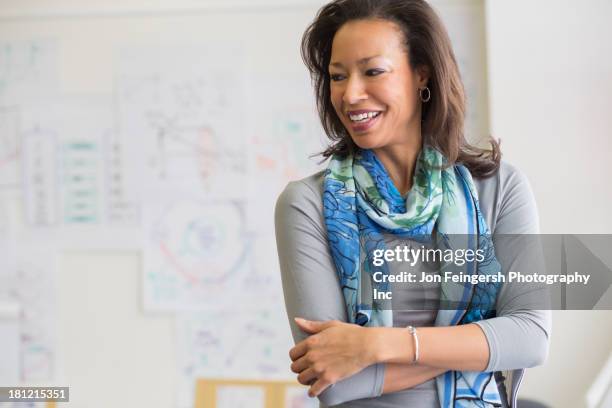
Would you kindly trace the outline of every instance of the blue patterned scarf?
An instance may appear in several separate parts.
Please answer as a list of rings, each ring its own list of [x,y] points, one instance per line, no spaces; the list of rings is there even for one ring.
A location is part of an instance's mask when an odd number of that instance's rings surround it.
[[[388,274],[388,266],[374,267],[372,256],[375,250],[386,249],[383,234],[392,234],[398,237],[422,242],[424,237],[433,241],[437,248],[449,249],[460,248],[480,249],[486,256],[483,262],[468,262],[463,267],[466,274],[496,274],[501,270],[495,256],[489,230],[481,213],[473,180],[467,168],[459,164],[442,169],[446,159],[441,153],[430,147],[424,146],[417,160],[412,188],[405,199],[401,196],[383,166],[371,150],[363,150],[343,158],[333,157],[325,173],[324,188],[324,213],[330,249],[340,281],[350,322],[364,326],[393,326],[393,312],[372,299],[372,288],[387,292],[389,284],[373,282],[372,275],[374,270]],[[442,280],[440,298],[441,306],[436,318],[436,327],[465,324],[495,316],[495,300],[500,287],[500,283],[453,283]],[[439,399],[442,408],[461,407],[486,407],[501,406],[501,400],[493,374],[484,372],[450,371],[436,378]],[[440,272],[456,270],[455,265],[441,262]],[[459,305],[454,308],[447,305]]]

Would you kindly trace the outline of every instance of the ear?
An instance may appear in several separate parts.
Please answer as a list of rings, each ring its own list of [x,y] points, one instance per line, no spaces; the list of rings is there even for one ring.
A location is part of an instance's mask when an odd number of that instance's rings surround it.
[[[426,86],[429,80],[430,75],[430,71],[429,67],[425,65],[421,65],[415,69],[415,75],[417,83],[419,88]]]

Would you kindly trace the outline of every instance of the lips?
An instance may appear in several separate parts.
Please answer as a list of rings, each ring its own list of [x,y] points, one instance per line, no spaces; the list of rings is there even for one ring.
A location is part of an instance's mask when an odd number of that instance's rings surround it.
[[[348,116],[349,115],[355,115],[372,112],[380,112],[379,110],[367,109],[363,109],[359,110],[351,110],[346,112]]]
[[[349,120],[351,129],[355,132],[364,132],[368,130],[377,123],[383,114],[384,113],[380,111],[363,109],[364,110],[352,110],[347,112],[347,117]],[[368,119],[357,122],[351,120],[350,116],[354,116],[368,114],[371,112],[379,114]]]

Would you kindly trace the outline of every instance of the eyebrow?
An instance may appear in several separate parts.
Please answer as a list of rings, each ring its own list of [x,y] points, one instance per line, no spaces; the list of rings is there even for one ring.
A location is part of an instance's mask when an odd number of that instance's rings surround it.
[[[367,63],[370,60],[381,56],[379,55],[375,55],[373,56],[367,57],[360,59],[357,61],[358,65],[362,65]],[[339,62],[333,62],[331,63],[330,63],[329,67],[336,67],[341,68],[344,66]]]

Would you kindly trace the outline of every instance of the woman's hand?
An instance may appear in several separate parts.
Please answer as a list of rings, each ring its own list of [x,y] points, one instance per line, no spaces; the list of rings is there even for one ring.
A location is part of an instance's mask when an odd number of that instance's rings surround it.
[[[372,333],[366,328],[353,324],[344,323],[339,321],[310,321],[296,317],[296,322],[301,329],[312,335],[291,349],[289,354],[292,361],[291,370],[299,374],[297,378],[302,385],[310,385],[309,396],[316,397],[328,387],[343,379],[355,374],[370,365],[375,363],[375,355],[372,345]]]

